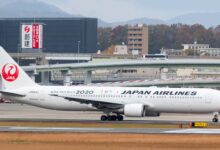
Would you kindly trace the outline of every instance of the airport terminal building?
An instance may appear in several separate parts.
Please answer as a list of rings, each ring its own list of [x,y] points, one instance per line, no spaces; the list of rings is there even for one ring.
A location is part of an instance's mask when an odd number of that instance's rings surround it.
[[[97,19],[95,18],[5,18],[0,20],[0,43],[8,52],[13,53],[18,52],[18,48],[22,53],[22,49],[20,49],[21,29],[21,24],[32,23],[38,23],[43,25],[43,46],[42,51],[46,53],[97,53]]]

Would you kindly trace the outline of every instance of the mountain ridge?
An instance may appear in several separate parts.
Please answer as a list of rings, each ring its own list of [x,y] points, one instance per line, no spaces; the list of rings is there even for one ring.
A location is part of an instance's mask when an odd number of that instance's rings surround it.
[[[20,0],[18,1],[13,1],[10,3],[5,3],[1,5],[0,6],[0,18],[13,18],[30,17],[69,17],[73,15],[69,14],[55,6],[39,1],[29,0]]]
[[[39,17],[84,17],[81,15],[77,15],[68,13],[54,5],[41,1],[37,0],[11,0],[9,1],[3,1],[0,5],[0,18],[18,18]],[[166,20],[151,18],[143,17],[145,18],[137,18],[126,21],[112,22],[107,22],[101,19],[98,19],[98,26],[101,27],[115,27],[119,25],[127,25],[143,24],[150,25],[165,24],[169,25],[171,24],[175,24],[179,23],[192,25],[193,24],[201,24],[208,28],[209,27],[220,25],[220,21],[217,19],[220,18],[220,12],[214,12],[212,13],[196,13],[186,14],[180,15],[170,19]]]

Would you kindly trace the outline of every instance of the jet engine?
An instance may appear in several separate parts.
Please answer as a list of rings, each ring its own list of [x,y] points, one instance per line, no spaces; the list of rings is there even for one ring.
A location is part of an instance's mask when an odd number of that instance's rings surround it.
[[[144,117],[145,115],[145,106],[142,104],[126,104],[124,107],[124,115],[128,117]]]

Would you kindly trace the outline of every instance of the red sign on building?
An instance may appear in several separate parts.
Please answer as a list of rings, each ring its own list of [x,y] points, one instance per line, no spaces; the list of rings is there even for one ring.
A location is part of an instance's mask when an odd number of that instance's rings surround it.
[[[35,23],[33,24],[22,24],[22,42],[21,40],[22,44],[22,48],[28,48],[37,49],[41,49],[43,44],[42,45],[43,38],[42,34],[43,32],[43,28],[42,24],[39,24]]]

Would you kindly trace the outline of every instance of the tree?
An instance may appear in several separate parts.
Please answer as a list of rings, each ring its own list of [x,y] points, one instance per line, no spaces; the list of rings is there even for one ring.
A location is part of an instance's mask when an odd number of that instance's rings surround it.
[[[102,51],[106,49],[110,46],[111,46],[112,42],[111,34],[112,28],[108,27],[109,28],[98,28],[98,41],[100,50],[102,50]]]
[[[159,53],[161,48],[181,49],[183,44],[189,43],[193,43],[195,39],[198,43],[210,44],[213,47],[220,47],[220,25],[215,28],[210,28],[206,29],[203,25],[197,24],[193,25],[179,24],[174,24],[170,25],[152,25],[148,26],[149,28],[149,52],[152,53]],[[111,28],[99,28],[98,31],[98,39],[101,49],[101,50],[105,50],[109,47],[113,45],[121,44],[123,42],[127,43],[128,26],[126,25],[124,26],[118,26],[113,29]]]
[[[113,45],[122,44],[122,42],[127,43],[127,37],[128,31],[127,26],[118,26],[113,29],[109,27],[107,28],[98,28],[98,40],[100,49],[103,51],[112,46]]]
[[[122,44],[123,41],[126,45],[127,43],[128,30],[128,26],[118,26],[116,27],[112,30],[111,36],[112,40],[112,44],[116,45],[118,44]]]

